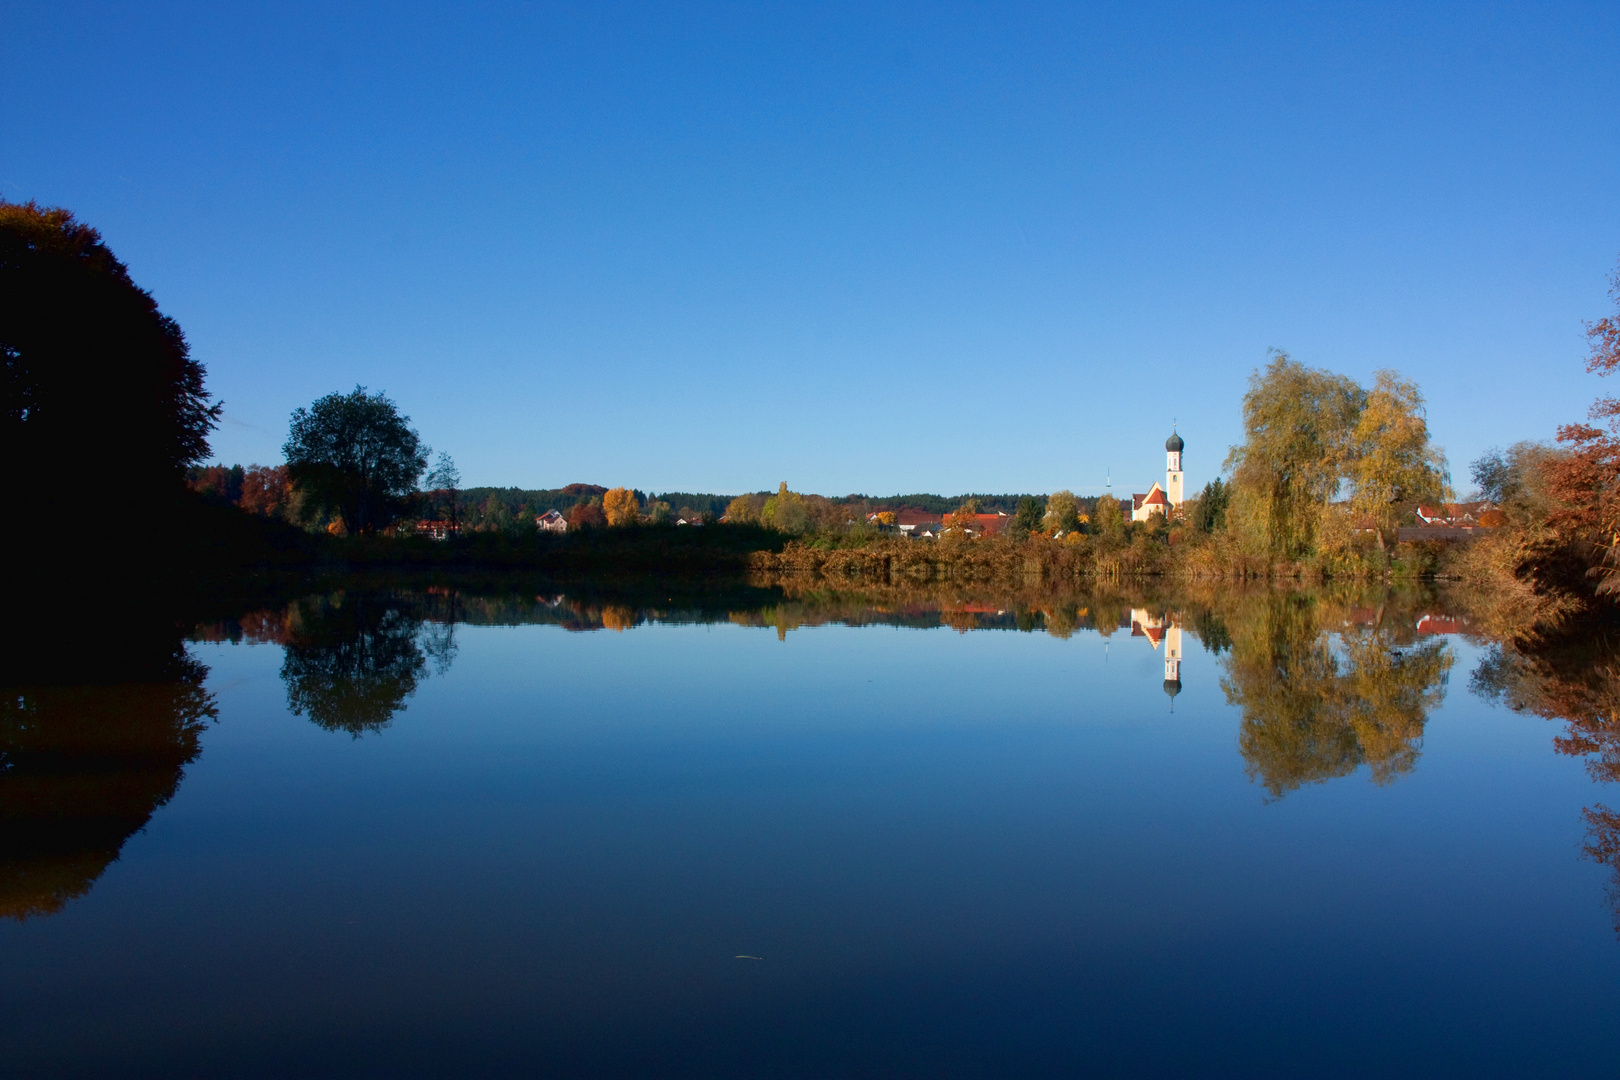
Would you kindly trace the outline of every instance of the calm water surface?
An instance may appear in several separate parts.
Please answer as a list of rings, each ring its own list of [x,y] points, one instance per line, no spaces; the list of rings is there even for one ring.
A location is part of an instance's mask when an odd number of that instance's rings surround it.
[[[1611,869],[1601,862],[1603,787],[1589,758],[1554,748],[1567,727],[1526,710],[1603,666],[1575,663],[1553,677],[1510,652],[1458,636],[1455,612],[1269,595],[1215,607],[1144,601],[1037,606],[809,603],[656,610],[552,595],[483,597],[441,591],[318,596],[162,633],[97,623],[46,644],[95,657],[137,633],[160,639],[95,685],[29,685],[7,691],[1,757],[0,1034],[10,1075],[1070,1076],[1074,1075],[1613,1076],[1620,1053],[1620,957]]]

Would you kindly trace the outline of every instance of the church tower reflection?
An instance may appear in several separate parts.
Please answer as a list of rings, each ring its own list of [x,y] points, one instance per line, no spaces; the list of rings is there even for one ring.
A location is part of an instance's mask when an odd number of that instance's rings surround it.
[[[1156,652],[1164,645],[1165,673],[1163,687],[1173,706],[1174,699],[1181,691],[1181,664],[1183,657],[1183,633],[1179,618],[1168,614],[1152,615],[1147,609],[1136,608],[1131,611],[1132,637],[1145,637]]]

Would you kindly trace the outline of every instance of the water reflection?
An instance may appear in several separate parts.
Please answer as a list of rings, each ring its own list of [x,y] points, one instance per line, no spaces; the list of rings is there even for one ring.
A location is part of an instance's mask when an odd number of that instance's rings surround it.
[[[201,624],[172,617],[129,627],[92,659],[45,644],[7,665],[5,681],[29,683],[5,692],[0,722],[0,914],[18,918],[53,912],[88,890],[130,837],[176,792],[186,766],[198,755],[200,731],[217,715],[213,698],[202,686],[207,670],[186,656],[181,627],[196,641],[252,641],[279,647],[288,710],[330,731],[359,735],[386,730],[426,679],[449,668],[457,653],[456,625],[552,625],[570,632],[624,631],[649,623],[715,623],[770,629],[781,640],[802,627],[840,624],[1048,634],[1061,639],[1086,630],[1106,637],[1127,633],[1159,653],[1172,706],[1183,691],[1183,654],[1194,638],[1218,658],[1226,700],[1241,711],[1237,743],[1249,775],[1272,798],[1367,767],[1375,783],[1387,783],[1416,766],[1428,715],[1440,702],[1454,658],[1441,639],[1416,633],[1425,599],[1381,606],[1320,593],[1271,591],[1207,593],[1155,591],[1152,587],[1058,588],[1038,582],[1015,590],[965,583],[855,589],[777,579],[721,588],[579,590],[550,588],[349,590],[298,598]],[[1576,718],[1558,749],[1589,756],[1599,779],[1620,779],[1620,680],[1613,667],[1548,668],[1546,660],[1499,650],[1476,681],[1520,709]],[[1620,870],[1620,814],[1599,805],[1588,810],[1591,856]]]
[[[74,645],[75,668],[66,671],[42,655],[27,673],[53,681],[7,686],[0,704],[0,916],[19,920],[59,912],[68,902],[86,894],[123,847],[176,792],[186,767],[199,754],[201,731],[217,716],[215,698],[201,686],[208,670],[184,655],[179,631],[171,624],[124,627],[130,636],[112,641],[87,661]],[[20,672],[7,670],[8,683]],[[63,652],[61,640],[48,643]]]
[[[1387,784],[1416,766],[1429,713],[1440,704],[1454,656],[1442,639],[1416,640],[1410,619],[1386,620],[1381,610],[1369,615],[1303,593],[1269,593],[1251,597],[1221,620],[1232,644],[1224,657],[1222,687],[1229,703],[1243,710],[1238,741],[1249,775],[1276,799],[1304,785],[1346,776],[1366,764],[1374,784]]]
[[[432,610],[442,605],[435,596],[339,594],[296,601],[287,611],[283,641],[285,656],[281,670],[290,712],[307,717],[326,730],[346,732],[355,737],[385,729],[432,668],[441,674],[449,668],[456,651],[452,613]]]
[[[1589,776],[1600,785],[1620,781],[1620,643],[1604,634],[1577,633],[1552,641],[1511,641],[1494,644],[1472,677],[1471,688],[1476,693],[1516,711],[1567,722],[1565,733],[1553,739],[1554,750],[1562,754],[1584,758]],[[1616,934],[1620,937],[1620,813],[1600,801],[1582,810],[1587,830],[1582,854],[1612,871],[1607,894]]]

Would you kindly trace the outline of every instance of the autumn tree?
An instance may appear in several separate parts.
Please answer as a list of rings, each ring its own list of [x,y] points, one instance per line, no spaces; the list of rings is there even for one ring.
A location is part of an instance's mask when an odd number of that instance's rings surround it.
[[[1354,455],[1354,435],[1367,395],[1351,378],[1306,367],[1277,350],[1266,368],[1251,375],[1249,390],[1243,398],[1244,442],[1232,449],[1225,464],[1234,481],[1228,524],[1253,554],[1268,558],[1296,558],[1312,551],[1323,511],[1338,494]]]
[[[1385,550],[1385,537],[1399,526],[1400,502],[1439,501],[1446,497],[1446,464],[1444,455],[1429,442],[1422,395],[1415,383],[1403,379],[1393,370],[1376,372],[1374,388],[1368,393],[1352,434],[1353,449],[1348,472],[1353,485],[1351,511],[1359,519],[1372,521],[1380,551]]]
[[[291,492],[287,466],[264,466],[254,465],[248,467],[244,475],[240,499],[238,505],[247,512],[267,517],[282,516],[289,505]]]
[[[59,476],[85,477],[103,474],[109,462],[117,462],[118,479],[105,500],[121,511],[150,510],[150,499],[181,494],[187,467],[208,457],[208,436],[221,414],[204,387],[205,370],[193,357],[179,325],[160,311],[152,296],[137,285],[94,228],[80,223],[69,210],[0,201],[0,396],[0,454],[11,480],[7,495],[49,518],[76,508]]]
[[[759,515],[760,522],[782,532],[801,533],[806,532],[810,524],[810,517],[803,496],[788,489],[787,484],[782,481],[776,494],[767,499]]]
[[[603,496],[602,508],[609,526],[617,527],[636,523],[640,520],[638,500],[632,490],[620,487],[611,489]]]
[[[948,517],[947,525],[960,537],[966,537],[978,529],[977,515],[979,511],[979,504],[977,500],[969,499],[959,506],[957,510]]]
[[[1569,453],[1552,464],[1550,479],[1554,497],[1560,505],[1551,517],[1551,524],[1567,539],[1586,545],[1596,552],[1600,563],[1600,593],[1620,594],[1620,398],[1602,397],[1590,409],[1589,418],[1604,425],[1571,424],[1560,427],[1557,440],[1569,447]],[[1620,368],[1620,269],[1611,276],[1610,296],[1616,306],[1616,312],[1586,328],[1589,347],[1587,370],[1607,377]]]
[[[1048,496],[1043,524],[1046,530],[1053,533],[1074,531],[1079,525],[1079,504],[1072,492],[1064,489]]]
[[[1091,524],[1095,532],[1104,537],[1117,538],[1124,533],[1125,521],[1121,502],[1109,493],[1098,497],[1092,516]]]
[[[739,495],[728,503],[724,515],[728,523],[740,524],[757,522],[764,500],[756,495]]]
[[[350,533],[370,533],[395,521],[427,465],[427,448],[394,403],[382,393],[370,394],[358,385],[351,394],[333,393],[293,412],[289,437],[283,448],[292,482],[305,493],[312,507],[336,513]]]
[[[229,505],[236,505],[241,498],[245,477],[245,470],[239,465],[229,466],[217,465],[213,466],[193,466],[187,470],[187,486],[194,492],[211,502]]]
[[[580,502],[569,508],[565,516],[570,530],[604,527],[608,524],[608,520],[600,504],[593,499]]]

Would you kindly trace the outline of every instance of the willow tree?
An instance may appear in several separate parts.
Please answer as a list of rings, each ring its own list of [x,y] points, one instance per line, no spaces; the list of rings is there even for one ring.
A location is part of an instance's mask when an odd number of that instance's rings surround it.
[[[1229,526],[1252,554],[1274,559],[1294,559],[1313,551],[1321,517],[1340,491],[1348,466],[1355,456],[1354,433],[1368,396],[1352,379],[1323,370],[1307,368],[1281,351],[1273,351],[1270,364],[1253,374],[1243,401],[1245,441],[1231,451],[1224,466],[1233,476],[1233,497],[1228,513]]]

